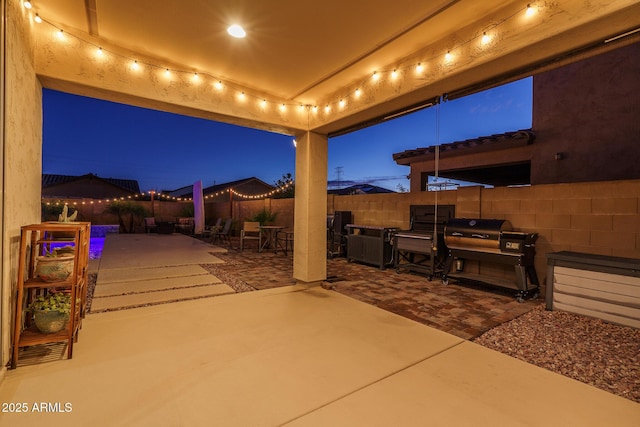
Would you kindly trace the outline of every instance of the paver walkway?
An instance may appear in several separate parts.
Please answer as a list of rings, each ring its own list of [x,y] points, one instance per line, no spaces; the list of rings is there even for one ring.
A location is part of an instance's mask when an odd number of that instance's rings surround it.
[[[381,270],[376,267],[358,263],[348,263],[344,257],[327,260],[327,282],[332,289],[343,294],[465,339],[471,339],[502,323],[509,321],[531,310],[540,303],[541,299],[529,300],[519,304],[514,297],[514,291],[477,283],[469,284],[457,283],[452,279],[447,287],[438,280],[429,281],[425,276],[403,272],[397,274],[394,269]],[[223,263],[205,267],[224,282],[229,283],[237,280],[258,290],[296,284],[292,274],[292,254],[286,256],[282,253],[263,252],[259,253],[254,249],[245,250],[229,249],[228,253],[215,253]],[[232,248],[238,248],[238,243],[232,241]]]

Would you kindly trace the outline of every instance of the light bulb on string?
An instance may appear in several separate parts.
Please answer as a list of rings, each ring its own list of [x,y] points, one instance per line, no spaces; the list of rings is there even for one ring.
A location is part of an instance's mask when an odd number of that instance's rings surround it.
[[[485,32],[484,31],[482,38],[481,37],[481,42],[483,45],[489,43],[491,39],[491,37]]]
[[[447,51],[446,55],[445,53],[445,60],[447,61],[451,61],[453,58],[453,56],[450,51]]]
[[[391,77],[393,80],[397,79],[398,75],[396,68],[395,70],[394,68],[391,74]]]
[[[416,67],[416,72],[418,73],[422,73],[424,69],[424,65],[423,67],[422,63],[418,63]]]
[[[360,88],[357,88],[354,93],[355,97],[358,98],[361,96],[361,92]]]
[[[26,0],[24,1],[23,2],[23,6],[27,9],[31,9],[32,7],[32,3],[30,1]]]
[[[34,21],[37,23],[42,23],[42,18],[38,15],[40,14],[36,14],[34,18]]]
[[[529,4],[527,4],[527,7],[525,13],[526,16],[529,17],[533,16],[535,13],[535,9]]]

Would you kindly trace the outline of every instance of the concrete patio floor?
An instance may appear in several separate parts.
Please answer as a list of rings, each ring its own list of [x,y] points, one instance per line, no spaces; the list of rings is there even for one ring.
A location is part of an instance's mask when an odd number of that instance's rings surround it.
[[[0,426],[31,426],[41,423],[70,426],[273,426],[278,425],[329,426],[516,425],[563,426],[640,425],[640,405],[631,401],[512,358],[444,332],[330,290],[298,284],[242,293],[91,314],[85,318],[73,359],[20,367],[7,373],[0,387],[1,402],[27,402],[27,413],[0,413]],[[159,268],[215,263],[225,257],[214,248],[180,235],[168,236],[137,236],[135,243],[122,240],[133,236],[118,237],[122,244],[107,244],[99,266],[98,287],[124,283],[113,278],[135,278],[131,286],[148,286],[158,279]],[[159,247],[171,248],[174,256],[161,256]],[[144,260],[156,252],[155,260],[149,269]],[[43,401],[52,412],[35,412]],[[103,272],[111,281],[100,284]],[[223,277],[211,283],[224,284]],[[189,256],[176,255],[184,249]],[[195,268],[194,276],[203,275]]]

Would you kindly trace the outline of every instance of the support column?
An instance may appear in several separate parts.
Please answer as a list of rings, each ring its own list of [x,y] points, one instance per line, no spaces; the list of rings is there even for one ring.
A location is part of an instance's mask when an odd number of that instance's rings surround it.
[[[293,278],[304,282],[311,282],[326,280],[326,236],[327,192],[328,142],[328,136],[311,132],[296,135],[297,144],[296,153],[294,240]]]

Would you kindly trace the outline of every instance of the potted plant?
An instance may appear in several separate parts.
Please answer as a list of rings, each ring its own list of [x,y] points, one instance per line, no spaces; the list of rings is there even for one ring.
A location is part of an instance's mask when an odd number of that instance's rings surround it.
[[[70,215],[69,214],[69,208],[67,204],[65,204],[61,213],[59,214],[57,222],[62,223],[75,223],[79,211],[77,210]],[[50,237],[55,240],[73,240],[75,237],[75,231],[50,231]]]
[[[40,256],[36,257],[35,275],[45,282],[58,282],[66,280],[70,276],[73,271],[74,263],[74,255],[54,250],[46,253],[45,256]]]
[[[262,225],[269,225],[273,223],[276,219],[278,215],[278,212],[274,212],[264,207],[261,211],[254,215],[251,221],[258,222]]]
[[[61,292],[52,292],[45,296],[39,295],[31,302],[28,308],[33,315],[34,323],[39,331],[46,334],[55,333],[64,329],[69,320],[71,309],[71,295]]]

